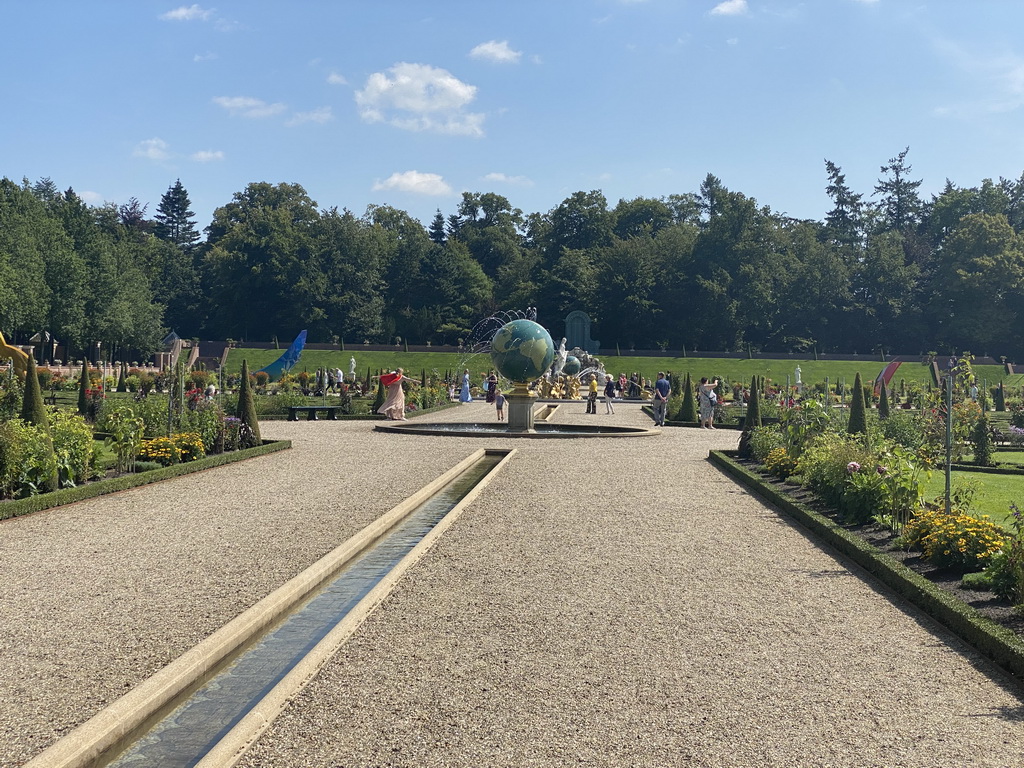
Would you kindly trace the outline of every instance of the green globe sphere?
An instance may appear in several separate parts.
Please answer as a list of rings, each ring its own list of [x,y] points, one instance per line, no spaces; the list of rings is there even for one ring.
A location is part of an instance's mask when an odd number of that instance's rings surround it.
[[[540,325],[530,320],[520,319],[509,322],[501,327],[493,337],[491,345],[491,358],[498,371],[505,377],[514,382],[527,382],[538,378],[545,373],[553,361],[556,348],[548,331]]]
[[[581,369],[581,364],[578,358],[569,354],[563,366],[563,373],[569,376],[574,376],[578,375]]]

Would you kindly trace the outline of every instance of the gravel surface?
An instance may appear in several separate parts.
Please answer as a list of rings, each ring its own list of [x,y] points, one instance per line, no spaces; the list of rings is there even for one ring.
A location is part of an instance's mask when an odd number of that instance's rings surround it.
[[[912,608],[882,594],[706,463],[707,450],[735,445],[737,432],[669,429],[660,436],[628,439],[524,440],[380,435],[366,422],[277,422],[264,425],[265,435],[295,440],[291,451],[0,524],[0,701],[0,766],[18,765],[478,447],[508,445],[519,452],[240,763],[254,766],[1018,766],[1024,763],[1024,708],[1019,687]],[[620,406],[614,416],[586,416],[580,404],[560,407],[553,422],[650,424],[635,406]],[[429,416],[429,420],[493,420],[493,407],[475,403]]]

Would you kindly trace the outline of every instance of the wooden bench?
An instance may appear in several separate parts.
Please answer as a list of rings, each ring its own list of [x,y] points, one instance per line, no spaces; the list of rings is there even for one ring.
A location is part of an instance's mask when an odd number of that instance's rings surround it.
[[[288,421],[299,421],[298,415],[300,411],[307,413],[307,420],[318,420],[317,412],[325,412],[327,420],[338,420],[337,414],[342,410],[342,406],[311,406],[288,406]]]

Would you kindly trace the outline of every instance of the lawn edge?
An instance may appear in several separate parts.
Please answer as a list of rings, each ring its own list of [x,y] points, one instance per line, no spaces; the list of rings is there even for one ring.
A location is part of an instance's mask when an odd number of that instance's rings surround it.
[[[135,474],[130,474],[108,479],[100,480],[84,485],[6,502],[0,503],[0,521],[78,502],[103,495],[141,486],[269,454],[291,448],[292,444],[290,440],[263,441],[261,446],[212,455],[193,461]]]

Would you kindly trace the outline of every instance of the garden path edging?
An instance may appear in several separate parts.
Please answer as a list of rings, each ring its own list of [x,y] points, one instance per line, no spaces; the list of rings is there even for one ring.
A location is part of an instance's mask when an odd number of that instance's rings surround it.
[[[709,461],[751,491],[780,509],[802,526],[817,539],[850,559],[899,595],[909,601],[1020,681],[1024,683],[1024,641],[1013,632],[993,622],[904,565],[878,550],[862,539],[806,506],[795,501],[764,482],[761,478],[734,461],[736,451],[710,451]]]
[[[56,507],[74,503],[103,495],[162,481],[291,448],[292,444],[290,440],[263,441],[262,446],[206,456],[197,460],[143,472],[123,475],[53,492],[0,503],[0,521]]]

